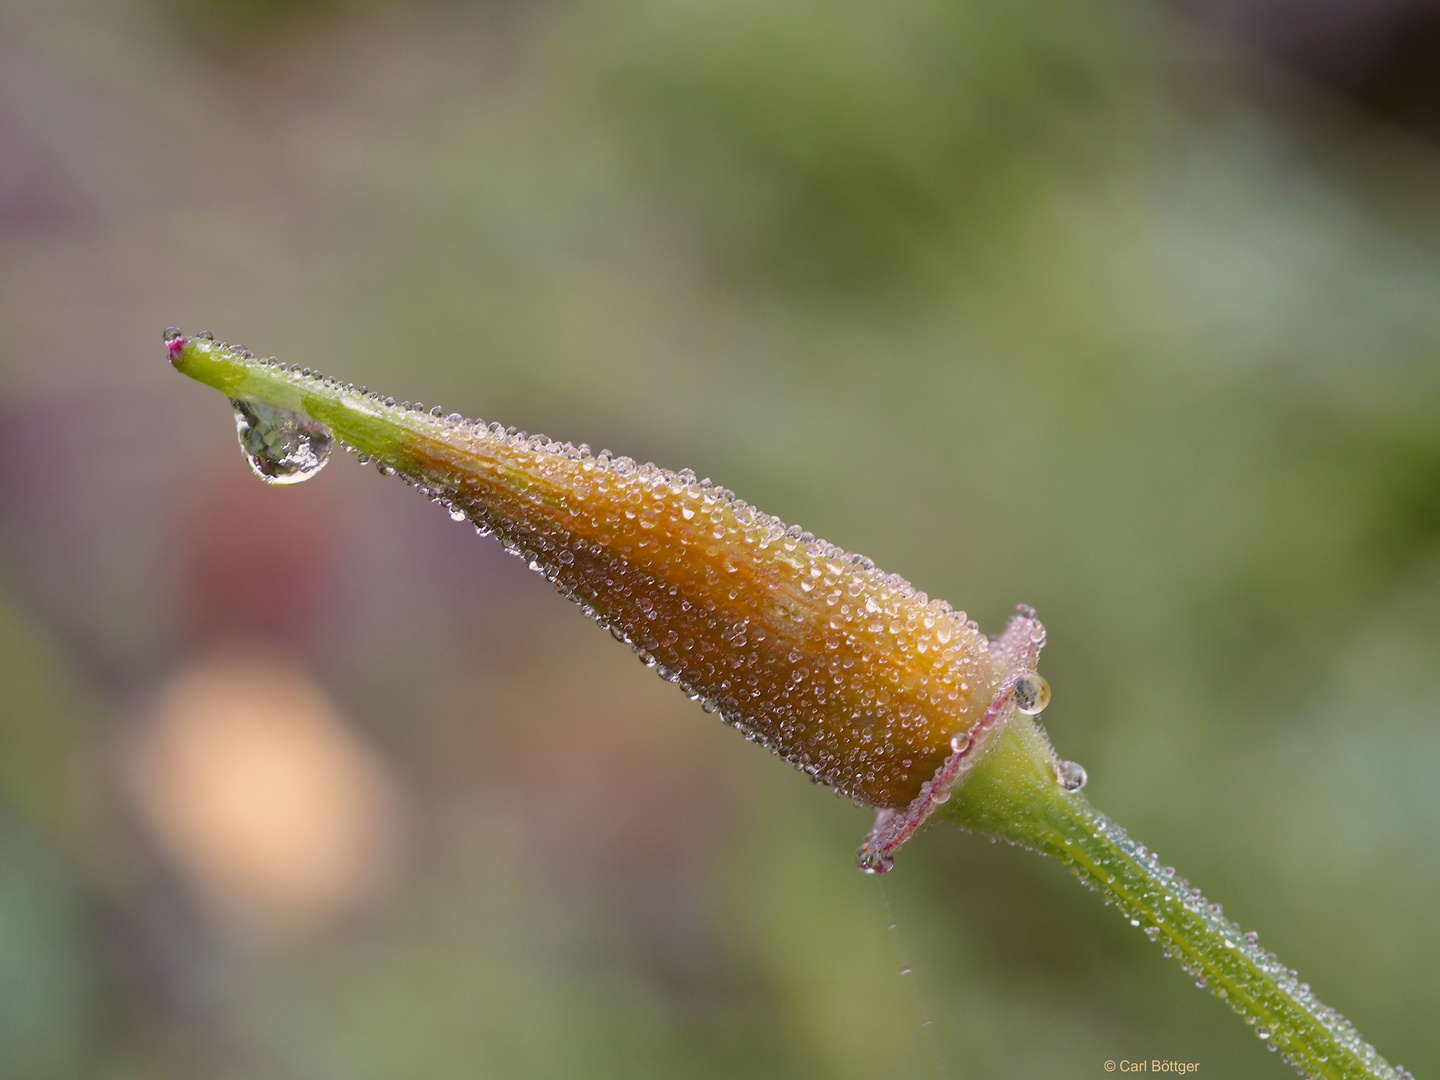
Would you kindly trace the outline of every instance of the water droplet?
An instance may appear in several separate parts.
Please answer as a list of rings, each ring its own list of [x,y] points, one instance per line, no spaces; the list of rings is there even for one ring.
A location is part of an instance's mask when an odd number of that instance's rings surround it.
[[[950,744],[953,753],[960,753],[966,750],[970,744],[971,738],[968,732],[959,732],[952,737]]]
[[[1259,1025],[1256,1029],[1256,1033],[1259,1038],[1263,1040],[1268,1040],[1271,1035],[1271,1031],[1265,1025]]]
[[[214,337],[213,333],[208,330],[203,330],[196,334],[196,337],[208,341],[213,341]]]
[[[893,868],[893,857],[883,854],[878,850],[872,847],[869,840],[857,851],[856,858],[859,869],[866,874],[885,874]]]
[[[168,343],[179,339],[183,335],[183,331],[178,327],[172,326],[166,328],[163,335],[164,342]]]
[[[1017,679],[1014,689],[1014,696],[1017,709],[1025,715],[1035,715],[1043,712],[1050,702],[1051,694],[1050,688],[1046,680],[1034,672],[1030,672]]]
[[[284,485],[299,483],[315,475],[327,463],[332,446],[332,435],[325,426],[304,414],[255,402],[233,400],[238,441],[254,474],[271,484]]]
[[[464,510],[457,507],[451,507],[449,511],[450,519],[456,522],[461,522],[466,520],[467,516]]]
[[[1075,792],[1081,790],[1089,779],[1086,770],[1076,762],[1070,761],[1057,762],[1056,769],[1056,777],[1058,782],[1066,791]]]

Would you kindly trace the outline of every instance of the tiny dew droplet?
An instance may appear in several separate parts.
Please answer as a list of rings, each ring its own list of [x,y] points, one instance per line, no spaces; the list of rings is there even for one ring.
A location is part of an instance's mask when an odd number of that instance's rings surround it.
[[[1014,689],[1014,696],[1017,709],[1023,714],[1034,715],[1041,713],[1048,706],[1051,696],[1050,688],[1045,679],[1034,672],[1028,672],[1017,680]]]
[[[954,735],[950,741],[950,745],[953,753],[963,753],[968,747],[971,740],[969,733],[963,731]]]
[[[328,461],[333,441],[330,430],[307,415],[278,407],[232,399],[239,443],[252,470],[265,482],[276,485],[294,484],[308,479],[320,471]]]
[[[182,337],[182,330],[178,327],[172,326],[166,328],[163,335],[164,342],[168,343],[176,340]]]
[[[1081,790],[1085,785],[1088,779],[1088,775],[1085,769],[1077,763],[1072,761],[1061,761],[1056,764],[1056,775],[1057,781],[1066,791],[1073,792]]]
[[[857,854],[857,864],[863,873],[872,875],[888,873],[893,867],[893,858],[880,852],[879,850],[873,849],[867,843]]]

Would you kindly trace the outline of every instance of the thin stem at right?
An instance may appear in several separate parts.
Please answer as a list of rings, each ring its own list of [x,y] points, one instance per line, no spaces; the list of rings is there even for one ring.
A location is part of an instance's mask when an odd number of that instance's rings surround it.
[[[1259,946],[1257,934],[1246,934],[1194,888],[1076,793],[1068,792],[1055,781],[1053,758],[1043,736],[1029,719],[1018,715],[956,794],[945,817],[964,827],[1001,838],[1054,857],[1100,894],[1195,978],[1197,986],[1207,987],[1251,1023],[1259,1037],[1306,1076],[1342,1080],[1414,1080],[1407,1071],[1389,1064],[1340,1013],[1320,1002],[1297,974]]]

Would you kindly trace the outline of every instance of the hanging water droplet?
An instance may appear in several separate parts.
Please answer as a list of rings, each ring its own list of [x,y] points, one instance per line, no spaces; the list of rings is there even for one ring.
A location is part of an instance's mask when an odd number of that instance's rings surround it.
[[[888,873],[893,867],[893,858],[882,855],[877,852],[862,849],[857,859],[858,866],[864,873],[873,875]]]
[[[256,402],[248,402],[232,399],[238,440],[248,462],[254,473],[269,484],[286,485],[302,482],[315,475],[327,463],[332,446],[332,435],[326,427],[305,414]]]
[[[1034,672],[1029,672],[1017,680],[1014,690],[1014,696],[1017,709],[1023,714],[1034,715],[1041,713],[1048,706],[1051,696],[1050,688],[1045,679]]]
[[[1058,782],[1066,791],[1073,792],[1081,790],[1089,779],[1086,770],[1076,762],[1070,761],[1061,761],[1056,764],[1056,777]]]
[[[953,753],[960,753],[966,750],[970,744],[971,738],[968,732],[959,732],[952,737],[950,744]]]
[[[1271,1035],[1271,1031],[1265,1025],[1259,1025],[1256,1029],[1256,1033],[1259,1038],[1263,1040],[1268,1040]]]

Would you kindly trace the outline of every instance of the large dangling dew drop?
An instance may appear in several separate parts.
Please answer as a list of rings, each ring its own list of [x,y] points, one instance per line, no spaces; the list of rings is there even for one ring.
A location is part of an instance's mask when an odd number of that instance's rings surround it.
[[[1048,682],[1036,673],[1030,672],[1018,679],[1013,690],[1017,710],[1026,715],[1036,715],[1044,711],[1050,702],[1051,692]]]
[[[327,464],[334,439],[329,429],[305,414],[259,403],[232,399],[238,440],[252,471],[268,484],[291,485],[310,479]]]

